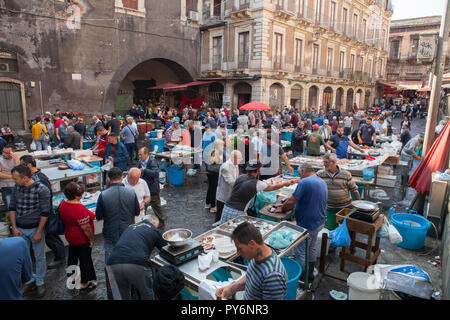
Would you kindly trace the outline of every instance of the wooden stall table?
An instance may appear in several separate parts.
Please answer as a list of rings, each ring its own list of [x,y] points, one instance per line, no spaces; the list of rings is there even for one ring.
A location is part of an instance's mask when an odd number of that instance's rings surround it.
[[[364,271],[366,271],[369,266],[375,264],[380,253],[380,238],[376,234],[383,224],[384,220],[384,215],[380,214],[376,220],[371,223],[349,217],[349,216],[354,210],[352,209],[344,208],[336,214],[336,220],[339,224],[346,218],[346,224],[351,237],[351,243],[349,247],[343,247],[340,255],[341,261],[339,270],[344,271],[345,261],[350,261],[364,266]],[[357,233],[368,235],[368,243],[363,243],[356,240]],[[354,255],[356,247],[366,251],[365,259]],[[375,236],[375,245],[373,245],[373,239]]]
[[[266,206],[259,211],[258,214],[258,218],[262,218],[265,217],[269,219],[267,220],[278,222],[280,222],[284,220],[289,220],[293,215],[293,210],[291,210],[281,213],[270,212],[269,209],[274,205],[281,205],[281,201],[277,201],[275,204],[271,204]]]

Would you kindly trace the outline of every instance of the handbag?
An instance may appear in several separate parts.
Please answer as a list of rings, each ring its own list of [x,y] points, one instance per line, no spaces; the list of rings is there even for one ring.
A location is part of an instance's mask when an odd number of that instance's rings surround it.
[[[63,235],[65,234],[66,230],[65,224],[61,218],[58,209],[57,209],[53,211],[55,212],[51,212],[48,218],[46,226],[46,232],[50,234]]]

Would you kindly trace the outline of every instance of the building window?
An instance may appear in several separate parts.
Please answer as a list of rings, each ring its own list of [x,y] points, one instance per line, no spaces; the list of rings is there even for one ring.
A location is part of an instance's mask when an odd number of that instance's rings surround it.
[[[357,35],[358,20],[358,16],[359,15],[355,14],[353,16],[353,26],[352,35],[356,37]]]
[[[391,46],[390,51],[391,55],[390,58],[393,59],[399,59],[399,47],[400,41],[398,40],[394,40],[392,41],[391,42]]]
[[[314,19],[316,24],[320,24],[321,20],[322,12],[322,1],[324,0],[315,0],[315,10]]]
[[[367,20],[365,19],[363,19],[362,24],[362,41],[365,42],[366,38],[366,32],[367,24]]]
[[[331,76],[332,71],[333,57],[333,50],[332,48],[328,48],[327,51],[327,76]]]
[[[304,0],[297,0],[297,4],[298,8],[297,7],[298,13],[298,17],[303,17],[304,13]]]
[[[239,8],[240,10],[245,9],[251,8],[250,7],[250,0],[239,0]]]
[[[221,15],[221,6],[222,0],[214,0],[214,4],[212,5],[214,5],[213,12],[214,17],[220,17]]]
[[[221,70],[222,54],[222,36],[217,36],[219,37],[213,37],[213,70]]]
[[[382,40],[382,50],[385,50],[386,46],[386,31],[387,30],[383,29],[382,37],[381,42]]]
[[[299,39],[296,39],[295,42],[295,48],[296,52],[295,61],[295,70],[296,72],[300,72],[301,70],[302,54],[303,46],[303,40]]]
[[[122,3],[124,8],[137,10],[138,8],[138,0],[122,0]]]
[[[419,43],[419,38],[415,38],[411,40],[411,58],[416,58],[417,56],[418,49]]]
[[[248,68],[249,52],[249,32],[241,32],[243,33],[239,33],[239,45],[238,64],[238,68]]]
[[[364,68],[364,58],[362,55],[359,60],[359,68],[360,70],[358,71],[363,72]]]
[[[186,0],[186,16],[190,17],[189,16],[189,12],[191,11],[198,12],[198,0]]]
[[[351,54],[350,59],[350,71],[353,75],[354,71],[355,57],[355,54]]]
[[[274,68],[277,69],[281,69],[282,53],[283,39],[283,35],[279,33],[275,33],[275,53]]]
[[[331,2],[330,5],[330,27],[331,31],[333,31],[335,30],[336,16],[336,2]]]
[[[343,34],[346,34],[347,30],[348,11],[348,9],[347,8],[343,8],[342,26],[342,30]]]
[[[284,8],[284,0],[275,0],[274,3],[275,1],[275,6],[276,10],[283,10]]]
[[[339,60],[339,72],[341,77],[343,76],[345,60],[345,53],[344,51],[340,51]]]
[[[369,60],[368,63],[368,72],[367,72],[369,77],[372,77],[372,60]]]
[[[313,49],[312,72],[313,74],[317,74],[318,72],[319,53],[319,45],[315,44],[313,45]]]

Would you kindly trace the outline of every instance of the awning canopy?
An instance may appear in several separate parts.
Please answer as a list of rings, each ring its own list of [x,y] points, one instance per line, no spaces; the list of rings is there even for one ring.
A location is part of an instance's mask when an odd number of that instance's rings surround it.
[[[150,87],[147,89],[152,90],[163,90],[164,92],[183,91],[187,90],[190,87],[204,85],[213,83],[218,81],[193,81],[195,82],[191,82],[183,84],[173,84],[169,83],[154,87]]]
[[[423,82],[421,81],[398,81],[397,84],[397,86],[404,90],[418,90],[422,88],[423,84]]]

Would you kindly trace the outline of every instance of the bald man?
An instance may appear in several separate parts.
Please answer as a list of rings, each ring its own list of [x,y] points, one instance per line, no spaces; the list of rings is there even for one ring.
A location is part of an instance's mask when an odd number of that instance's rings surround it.
[[[141,170],[135,167],[129,170],[127,176],[123,179],[123,183],[126,187],[134,190],[138,199],[140,207],[140,215],[135,218],[135,223],[138,223],[144,220],[145,213],[145,209],[146,205],[150,202],[151,196],[149,188],[145,180],[140,178],[141,174]]]

